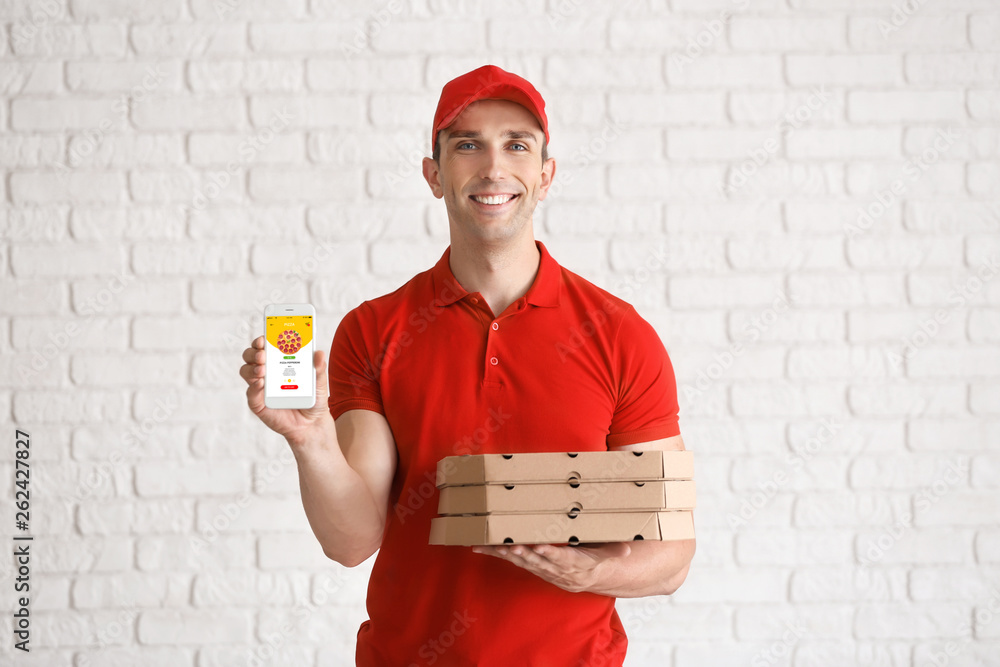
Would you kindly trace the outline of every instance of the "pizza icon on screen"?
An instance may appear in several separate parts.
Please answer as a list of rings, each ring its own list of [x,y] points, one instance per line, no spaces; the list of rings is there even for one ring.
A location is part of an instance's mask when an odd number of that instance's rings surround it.
[[[302,340],[300,335],[293,330],[287,330],[279,333],[277,340],[277,348],[286,354],[293,354],[302,348]]]

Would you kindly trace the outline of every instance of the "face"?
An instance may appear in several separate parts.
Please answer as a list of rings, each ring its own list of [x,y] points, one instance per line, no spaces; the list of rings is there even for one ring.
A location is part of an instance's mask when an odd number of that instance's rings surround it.
[[[506,241],[530,229],[533,212],[538,201],[545,198],[555,172],[554,158],[542,163],[541,152],[544,134],[538,121],[524,106],[505,100],[480,100],[468,106],[452,125],[440,132],[441,151],[439,164],[429,157],[423,160],[423,173],[435,196],[445,200],[453,235],[458,232],[482,241]]]

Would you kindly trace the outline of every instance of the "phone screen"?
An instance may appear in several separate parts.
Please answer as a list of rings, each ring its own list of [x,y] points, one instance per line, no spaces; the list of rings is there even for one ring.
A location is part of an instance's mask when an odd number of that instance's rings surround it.
[[[312,367],[313,343],[313,316],[268,316],[266,320],[266,372],[265,395],[272,397],[312,397],[315,374]]]

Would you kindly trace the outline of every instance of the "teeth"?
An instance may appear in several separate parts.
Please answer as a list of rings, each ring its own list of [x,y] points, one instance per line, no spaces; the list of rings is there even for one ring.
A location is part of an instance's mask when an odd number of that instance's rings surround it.
[[[475,200],[481,203],[491,205],[496,205],[505,203],[511,199],[514,195],[506,194],[507,195],[485,196],[472,196]]]

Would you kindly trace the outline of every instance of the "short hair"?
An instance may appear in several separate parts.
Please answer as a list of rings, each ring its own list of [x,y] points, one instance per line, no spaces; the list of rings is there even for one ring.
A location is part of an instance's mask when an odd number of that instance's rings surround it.
[[[432,158],[436,163],[439,163],[440,153],[440,142],[439,137],[435,137],[435,141],[433,149]],[[547,144],[547,140],[543,135],[541,153],[543,164],[547,161],[548,157]]]

